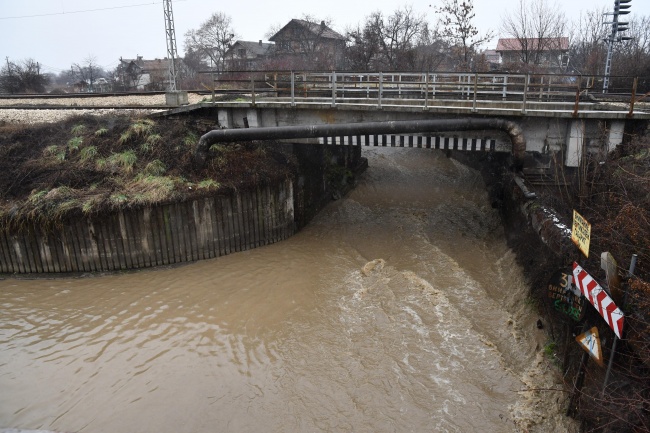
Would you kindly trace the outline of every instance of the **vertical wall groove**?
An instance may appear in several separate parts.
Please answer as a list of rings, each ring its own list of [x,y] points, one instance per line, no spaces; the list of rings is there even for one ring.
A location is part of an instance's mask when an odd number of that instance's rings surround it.
[[[23,232],[13,233],[6,230],[0,230],[0,273],[49,273],[111,271],[141,268],[220,256],[277,242],[291,236],[295,231],[292,181],[283,181],[275,186],[261,186],[251,191],[245,191],[146,208],[122,211],[109,215],[78,218],[69,221],[61,227],[48,230],[32,226]]]

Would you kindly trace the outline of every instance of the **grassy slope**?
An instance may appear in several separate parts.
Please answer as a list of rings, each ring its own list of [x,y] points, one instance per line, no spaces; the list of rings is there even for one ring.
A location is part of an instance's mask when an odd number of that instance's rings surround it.
[[[288,176],[291,168],[286,157],[275,149],[258,143],[213,146],[209,163],[203,168],[195,167],[192,160],[193,149],[201,134],[210,129],[210,121],[198,119],[162,119],[77,117],[63,122],[26,127],[9,125],[0,128],[0,220],[5,227],[17,228],[29,222],[44,224],[63,220],[68,217],[82,214],[89,215],[132,206],[145,206],[205,194],[213,194],[222,191],[252,187],[258,183]]]

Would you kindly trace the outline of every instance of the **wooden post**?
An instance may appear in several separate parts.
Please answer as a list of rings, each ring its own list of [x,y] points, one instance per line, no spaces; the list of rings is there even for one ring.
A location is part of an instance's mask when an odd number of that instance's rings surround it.
[[[636,98],[636,94],[638,82],[638,77],[635,77],[633,82],[633,86],[631,94],[630,107],[627,117],[633,117],[635,100]]]

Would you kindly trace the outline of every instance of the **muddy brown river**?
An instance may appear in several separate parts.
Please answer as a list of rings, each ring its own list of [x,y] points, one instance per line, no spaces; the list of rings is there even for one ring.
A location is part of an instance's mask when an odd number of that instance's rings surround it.
[[[438,152],[419,149],[363,149],[371,165],[351,194],[328,205],[306,228],[287,241],[246,252],[174,268],[79,279],[0,280],[0,428],[44,429],[67,432],[534,432],[576,432],[576,426],[563,416],[566,405],[558,371],[542,351],[547,336],[534,325],[538,318],[526,299],[527,290],[522,271],[506,244],[497,213],[489,205],[481,175]]]

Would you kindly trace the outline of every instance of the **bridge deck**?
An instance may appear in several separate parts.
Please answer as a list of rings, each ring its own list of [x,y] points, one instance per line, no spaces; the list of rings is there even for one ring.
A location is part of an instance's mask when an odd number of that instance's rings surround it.
[[[333,103],[331,99],[323,98],[287,98],[249,97],[244,99],[233,101],[203,102],[171,109],[162,114],[174,114],[206,108],[269,108],[292,109],[369,111],[424,112],[466,115],[521,117],[547,117],[605,119],[650,119],[650,110],[635,109],[631,114],[627,105],[620,103],[602,103],[580,102],[577,106],[573,103],[563,102],[549,102],[531,101],[526,103],[509,101],[484,101],[417,99],[357,99],[337,98]]]
[[[524,116],[617,119],[627,118],[650,119],[650,107],[640,102],[644,99],[635,95],[637,79],[633,77],[619,77],[623,90],[631,93],[621,97],[620,102],[614,102],[595,91],[604,77],[554,74],[524,74],[445,72],[379,72],[293,71],[231,71],[219,74],[214,81],[216,94],[221,86],[231,92],[238,87],[242,98],[228,102],[216,102],[212,98],[214,104],[227,107],[256,106],[264,108],[287,108],[365,110],[424,111],[454,114],[477,114],[491,116]]]

